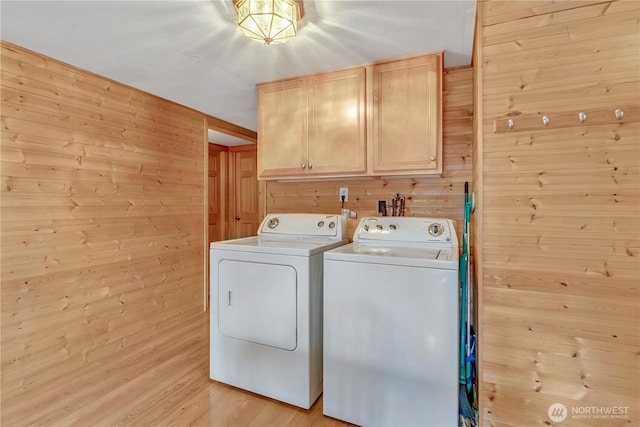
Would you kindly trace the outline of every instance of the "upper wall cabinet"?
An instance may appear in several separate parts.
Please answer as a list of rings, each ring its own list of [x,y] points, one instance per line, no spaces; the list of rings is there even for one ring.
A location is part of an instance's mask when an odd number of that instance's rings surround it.
[[[265,85],[258,87],[258,177],[265,179],[300,175],[306,173],[308,134],[307,113],[308,91],[308,83],[306,79],[299,78]]]
[[[370,143],[372,158],[372,175],[384,175],[442,173],[442,125],[442,52],[399,60],[377,63],[373,65],[372,78],[373,95],[372,106],[372,122]]]
[[[359,67],[271,83],[258,85],[258,159],[259,178],[264,179],[341,176],[346,175],[362,175],[366,173],[365,75],[365,68]]]
[[[258,85],[258,179],[274,179],[379,175],[403,175],[441,173],[442,140],[441,136],[442,104],[441,84],[442,72],[442,52],[383,62]]]

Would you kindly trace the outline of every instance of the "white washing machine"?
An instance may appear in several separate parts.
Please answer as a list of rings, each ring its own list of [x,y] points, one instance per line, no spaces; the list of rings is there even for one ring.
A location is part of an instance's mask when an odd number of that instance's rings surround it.
[[[324,380],[323,411],[325,415],[363,426],[412,426],[449,427],[458,425],[459,374],[458,369],[458,258],[458,242],[453,220],[406,217],[374,217],[360,219],[352,243],[324,253]]]
[[[258,231],[258,236],[210,243],[210,292],[211,296],[210,327],[210,377],[215,380],[307,409],[313,404],[322,391],[322,308],[323,252],[348,243],[345,217],[338,215],[310,214],[270,214],[263,221]]]

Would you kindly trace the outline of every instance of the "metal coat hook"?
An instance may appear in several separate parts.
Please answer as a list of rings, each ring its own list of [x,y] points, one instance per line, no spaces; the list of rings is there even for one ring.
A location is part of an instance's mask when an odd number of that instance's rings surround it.
[[[626,123],[636,123],[640,118],[640,105],[625,104],[616,102],[601,108],[583,109],[579,106],[573,110],[558,111],[540,110],[533,112],[508,111],[493,119],[493,133],[517,133],[529,131],[544,131],[552,129],[560,129],[574,127],[596,126],[608,124],[619,125]],[[579,121],[576,122],[576,115]]]
[[[580,112],[578,116],[580,121],[581,122],[585,122],[587,117],[585,113],[584,112]]]

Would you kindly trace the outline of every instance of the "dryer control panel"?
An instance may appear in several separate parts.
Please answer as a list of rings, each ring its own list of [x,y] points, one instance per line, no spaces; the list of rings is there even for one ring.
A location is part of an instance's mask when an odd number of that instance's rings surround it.
[[[404,244],[415,244],[428,246],[432,245],[458,247],[458,242],[455,227],[455,223],[452,219],[436,218],[404,217],[364,217],[359,223],[353,238],[353,242],[367,242],[371,243],[378,242]]]
[[[327,214],[289,213],[284,213],[280,214],[270,214],[265,217],[258,231],[258,236],[301,237],[322,237],[343,240],[348,238],[347,233],[346,219],[343,215]]]

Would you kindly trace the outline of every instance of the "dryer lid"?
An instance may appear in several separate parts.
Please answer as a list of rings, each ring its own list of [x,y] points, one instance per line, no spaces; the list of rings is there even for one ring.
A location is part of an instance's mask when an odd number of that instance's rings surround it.
[[[255,253],[300,256],[311,256],[348,243],[348,240],[337,240],[325,237],[316,237],[290,236],[287,238],[273,238],[270,236],[255,236],[231,240],[214,242],[210,243],[210,250],[216,250],[235,251]]]

